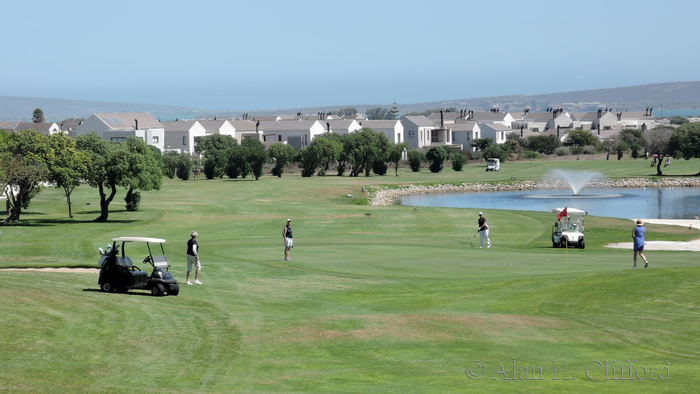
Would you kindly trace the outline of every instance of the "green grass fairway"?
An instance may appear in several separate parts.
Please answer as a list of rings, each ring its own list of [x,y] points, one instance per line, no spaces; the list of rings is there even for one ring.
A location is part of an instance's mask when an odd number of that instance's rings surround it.
[[[298,174],[253,179],[181,181],[166,179],[160,192],[143,192],[140,212],[124,212],[123,189],[112,204],[109,223],[93,223],[99,213],[97,191],[83,185],[73,195],[75,219],[69,219],[61,190],[45,189],[32,203],[19,224],[0,228],[0,267],[93,267],[100,258],[96,250],[118,236],[164,237],[172,272],[181,283],[180,296],[156,298],[138,290],[123,294],[99,292],[97,274],[0,270],[0,392],[436,392],[696,392],[700,374],[700,264],[696,252],[647,252],[651,267],[632,270],[632,251],[604,248],[606,243],[631,241],[632,221],[590,216],[586,219],[586,249],[551,249],[550,232],[555,215],[544,212],[488,210],[493,248],[481,250],[475,234],[478,208],[468,209],[381,207],[349,204],[361,200],[363,186],[536,179],[555,168],[599,171],[611,177],[655,177],[648,160],[592,160],[582,155],[581,160],[504,163],[500,173],[485,173],[485,164],[469,163],[464,172],[414,173],[402,168],[399,176],[301,178]],[[192,230],[199,231],[203,286],[185,286],[185,244]],[[700,231],[676,226],[649,225],[646,239],[685,241],[700,237]],[[666,176],[691,176],[700,170],[700,160],[674,161]],[[284,261],[281,228],[292,217],[295,240],[291,261]],[[128,253],[139,267],[144,256]]]

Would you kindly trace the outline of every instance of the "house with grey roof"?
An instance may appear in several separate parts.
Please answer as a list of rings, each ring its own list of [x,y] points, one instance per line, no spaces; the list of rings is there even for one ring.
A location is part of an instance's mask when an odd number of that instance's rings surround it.
[[[426,117],[422,116],[405,116],[400,120],[404,128],[405,140],[408,144],[409,148],[416,149],[439,145],[452,145],[451,136],[448,129],[441,128]]]
[[[455,119],[455,123],[461,123],[470,121],[474,122],[483,123],[498,123],[508,127],[511,127],[514,120],[515,120],[513,116],[508,112],[494,112],[490,111],[480,112],[470,111],[466,111],[463,117]]]
[[[634,111],[624,111],[616,114],[618,121],[620,129],[632,129],[645,130],[655,128],[656,124],[654,116],[650,112]]]
[[[456,123],[449,126],[452,136],[453,144],[457,144],[462,145],[462,150],[467,151],[475,151],[471,144],[473,140],[481,138],[481,128],[477,122],[469,121],[464,123]]]
[[[233,129],[234,137],[239,143],[245,138],[253,138],[263,142],[263,132],[259,128],[259,121],[245,120],[227,120]]]
[[[60,132],[60,127],[54,122],[42,122],[38,123],[28,122],[15,122],[9,123],[3,123],[0,129],[4,130],[8,132],[13,133],[22,130],[34,130],[46,136],[52,135]]]
[[[216,134],[229,135],[235,138],[235,130],[228,120],[222,119],[224,120],[201,120],[197,121],[206,129],[207,134]]]
[[[500,144],[505,143],[507,134],[513,131],[512,129],[500,123],[479,123],[481,134],[481,138],[491,138],[493,143]]]
[[[92,131],[96,132],[102,139],[116,142],[120,142],[131,136],[142,138],[147,145],[154,146],[163,151],[165,147],[165,143],[164,126],[149,114],[144,112],[139,113],[109,113],[93,114],[80,125],[74,132],[74,136],[86,134]]]
[[[195,155],[196,142],[202,137],[208,135],[206,130],[197,120],[185,120],[183,121],[168,121],[160,122],[164,125],[165,145],[164,152],[170,152],[185,153]]]
[[[320,120],[321,124],[326,127],[326,132],[331,132],[345,135],[359,130],[363,127],[354,119],[351,120],[339,119],[331,119],[330,117],[326,117],[324,120]]]
[[[288,121],[260,121],[259,128],[262,132],[265,145],[270,145],[277,142],[281,142],[289,144],[297,151],[302,149],[307,146],[317,136],[327,131],[319,120],[290,120]]]
[[[404,127],[400,120],[363,120],[358,123],[359,127],[366,127],[378,132],[385,134],[391,143],[399,143],[404,142]]]

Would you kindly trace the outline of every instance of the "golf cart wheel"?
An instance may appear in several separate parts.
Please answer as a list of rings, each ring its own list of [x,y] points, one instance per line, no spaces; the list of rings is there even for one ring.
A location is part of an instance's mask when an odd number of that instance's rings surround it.
[[[152,289],[151,290],[153,296],[159,296],[157,297],[163,296],[164,292],[164,288],[162,284],[158,283],[159,284],[154,285]]]
[[[585,249],[585,241],[583,240],[582,239],[579,243],[579,247],[582,249]]]
[[[111,282],[107,281],[101,284],[101,290],[104,292],[111,292],[115,291],[115,287],[114,286]]]
[[[171,286],[167,292],[169,294],[167,295],[176,296],[179,294],[179,285],[177,284],[175,284]]]

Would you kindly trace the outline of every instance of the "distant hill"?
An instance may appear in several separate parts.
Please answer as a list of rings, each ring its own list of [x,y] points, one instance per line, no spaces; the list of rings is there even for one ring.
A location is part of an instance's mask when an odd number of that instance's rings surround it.
[[[196,109],[184,107],[144,104],[89,101],[58,99],[0,96],[0,122],[5,120],[14,121],[31,121],[31,116],[35,108],[41,108],[47,121],[57,121],[69,118],[86,118],[95,113],[134,112],[148,112],[155,117],[192,117],[203,112]]]
[[[548,107],[561,107],[573,111],[595,111],[601,107],[612,108],[616,110],[643,111],[648,107],[654,107],[654,113],[658,114],[657,110],[700,110],[700,81],[653,84],[615,88],[534,95],[515,95],[460,99],[411,104],[398,104],[400,113],[419,112],[439,108],[469,109],[476,111],[486,111],[496,106],[503,111],[521,111],[527,107],[534,111],[543,111]],[[236,118],[249,111],[250,116],[283,115],[292,115],[299,112],[312,115],[322,111],[328,112],[347,107],[354,107],[362,112],[370,108],[380,107],[389,108],[391,103],[376,104],[329,106],[283,109],[255,110],[201,110],[192,108],[160,105],[101,102],[72,100],[0,96],[0,120],[21,121],[29,121],[34,108],[41,108],[47,120],[59,120],[76,117],[88,117],[93,113],[128,112],[148,112],[158,119],[173,120],[177,117],[181,118],[214,117]]]

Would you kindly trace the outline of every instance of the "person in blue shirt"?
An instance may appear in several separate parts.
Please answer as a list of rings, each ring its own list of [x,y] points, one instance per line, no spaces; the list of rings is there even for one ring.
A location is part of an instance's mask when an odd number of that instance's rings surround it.
[[[643,252],[644,250],[645,240],[644,236],[646,227],[642,219],[636,219],[636,225],[633,230],[632,234],[633,240],[633,247],[634,255],[633,259],[634,263],[633,268],[636,268],[637,259],[637,255],[641,256],[645,263],[644,267],[648,267],[648,261],[645,256]]]

